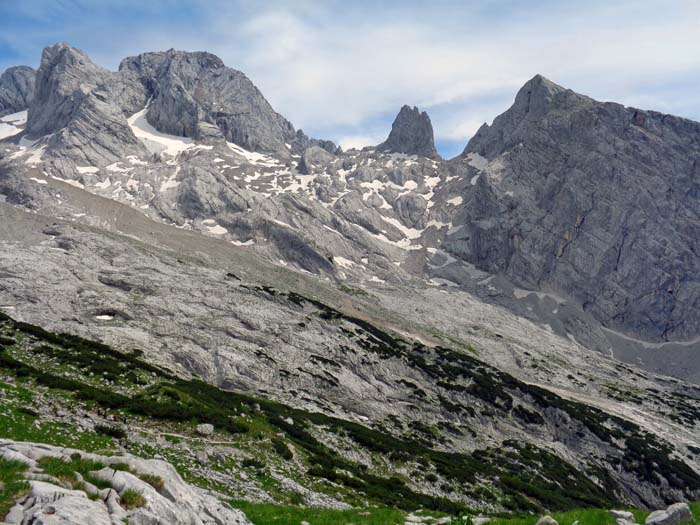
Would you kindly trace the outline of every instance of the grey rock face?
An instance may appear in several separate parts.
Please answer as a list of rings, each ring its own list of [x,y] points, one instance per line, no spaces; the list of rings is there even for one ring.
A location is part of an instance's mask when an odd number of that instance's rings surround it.
[[[62,43],[47,47],[42,54],[41,64],[36,76],[36,91],[29,112],[26,134],[30,138],[38,138],[44,135],[56,132],[69,125],[81,110],[84,104],[88,104],[91,95],[106,83],[108,72],[95,65],[84,52]]]
[[[334,156],[326,150],[319,146],[311,146],[303,152],[299,166],[299,171],[305,174],[309,174],[313,173],[315,168],[318,169],[323,170],[333,161]]]
[[[473,177],[455,222],[464,227],[447,241],[450,252],[490,271],[503,272],[522,286],[534,289],[543,287],[574,299],[607,327],[621,329],[638,337],[657,340],[694,339],[700,331],[700,260],[697,256],[700,199],[700,124],[684,119],[596,101],[556,85],[538,75],[521,88],[512,107],[488,126],[483,126],[468,145],[460,162],[467,164],[466,178]]]
[[[124,90],[122,99],[134,111],[134,103],[139,101],[143,104],[149,100],[148,121],[158,130],[170,134],[201,139],[203,122],[214,124],[228,141],[250,150],[272,152],[288,155],[288,148],[284,145],[293,141],[297,135],[293,126],[273,109],[253,83],[242,72],[226,67],[219,58],[209,53],[199,52],[192,53],[170,50],[166,52],[147,53],[123,60],[119,68],[120,74],[130,83],[135,80],[141,84],[140,90]]]
[[[514,288],[464,262],[508,273],[515,280],[531,284],[531,267],[541,272],[538,249],[568,218],[568,205],[609,200],[607,192],[620,189],[586,175],[605,191],[589,193],[577,170],[550,188],[533,167],[567,165],[557,151],[564,149],[582,171],[581,145],[563,144],[568,129],[587,128],[590,116],[569,117],[599,105],[538,78],[519,94],[512,114],[497,121],[504,134],[480,130],[483,147],[449,163],[370,150],[333,155],[320,143],[306,142],[306,158],[298,158],[300,135],[283,152],[266,155],[228,145],[189,84],[195,68],[220,70],[216,59],[187,57],[163,75],[174,97],[180,87],[192,96],[171,120],[181,133],[206,130],[206,138],[165,159],[151,156],[97,124],[104,114],[114,115],[114,123],[156,101],[155,73],[126,68],[117,74],[107,73],[66,49],[64,59],[49,60],[47,82],[55,82],[57,92],[42,95],[41,117],[33,117],[64,142],[52,143],[42,167],[33,167],[18,145],[7,142],[0,147],[0,195],[8,203],[49,216],[75,219],[76,228],[21,226],[37,216],[11,207],[0,224],[8,248],[0,253],[0,267],[8,274],[0,302],[29,319],[84,334],[99,333],[115,344],[148,348],[152,359],[166,359],[223,386],[257,392],[352,419],[361,415],[383,423],[391,412],[432,425],[442,422],[445,413],[438,396],[479,403],[487,420],[464,416],[463,425],[480,430],[476,436],[451,437],[450,450],[472,449],[516,438],[538,443],[578,432],[561,413],[543,411],[547,426],[535,431],[508,411],[495,413],[460,389],[447,392],[421,370],[399,359],[381,361],[309,305],[301,306],[254,284],[304,290],[312,298],[321,293],[320,282],[345,282],[361,296],[391,298],[392,318],[412,319],[420,341],[438,326],[452,337],[457,330],[501,369],[508,363],[525,381],[573,392],[624,417],[637,417],[591,384],[617,384],[621,371],[566,339],[570,325],[519,334],[522,320],[490,309],[473,325],[465,319],[486,307],[477,301],[455,302],[467,295],[450,292],[469,271],[494,294],[514,296]],[[618,474],[623,493],[649,504],[685,496],[681,489],[640,482],[631,473]],[[566,444],[565,457],[585,464],[593,449],[602,458],[616,442],[606,444],[587,434],[586,440]],[[526,304],[552,313],[568,309],[562,301],[528,299]],[[552,380],[543,369],[564,361],[564,383]],[[428,398],[412,399],[400,377],[409,378]],[[52,179],[56,163],[64,162],[60,176],[101,197]],[[582,386],[567,376],[590,358]],[[696,443],[685,427],[671,426],[680,443]],[[308,366],[310,351],[338,363]],[[92,145],[111,138],[116,146],[96,155]],[[489,346],[502,337],[507,349],[488,355]],[[655,413],[664,428],[659,435],[669,434],[667,413]],[[361,307],[348,295],[328,302]],[[597,161],[602,165],[610,158],[604,144],[592,142],[604,155]],[[610,122],[603,127],[615,145],[617,129]],[[362,310],[369,319],[387,319],[386,313]],[[592,219],[574,217],[574,224],[583,231]],[[577,241],[576,237],[562,249],[564,261]],[[516,406],[532,402],[514,391]],[[560,286],[559,280],[544,281],[530,286]],[[288,265],[316,276],[282,270]],[[16,244],[26,236],[35,238],[27,246]],[[180,228],[219,237],[216,241]],[[635,370],[624,376],[638,385]],[[656,378],[643,386],[658,389]],[[156,255],[160,243],[168,255]],[[250,278],[260,270],[266,279]]]
[[[273,266],[257,255],[220,241],[153,222],[131,207],[96,197],[82,190],[63,184],[63,213],[80,204],[96,226],[109,227],[110,233],[76,223],[50,219],[0,203],[0,236],[6,249],[0,250],[0,267],[10,277],[4,278],[0,304],[12,306],[13,315],[26,321],[47,320],[47,312],[53,312],[51,328],[86,334],[100,332],[107,341],[124,348],[144,348],[151,359],[194,373],[224,388],[256,392],[306,408],[311,407],[356,421],[360,416],[384,423],[395,417],[436,426],[443,420],[478,432],[453,434],[444,446],[456,450],[481,448],[515,438],[541,444],[553,439],[565,448],[564,456],[587,464],[592,454],[622,454],[621,445],[604,442],[548,403],[536,407],[524,392],[509,386],[514,408],[524,404],[547,420],[536,428],[512,414],[509,405],[497,409],[488,401],[461,389],[444,389],[432,374],[402,357],[379,357],[367,346],[363,335],[352,335],[359,325],[327,315],[307,301],[302,304],[263,286],[292,286],[304,294],[332,304],[346,304],[353,314],[375,320],[405,318],[408,310],[422,319],[409,321],[415,328],[426,322],[445,321],[452,337],[460,327],[478,335],[473,347],[488,353],[489,340],[504,340],[503,350],[493,356],[483,353],[484,359],[501,365],[508,360],[537,356],[539,374],[546,364],[563,361],[564,375],[580,368],[601,384],[629,381],[632,374],[597,355],[581,351],[544,330],[528,331],[514,316],[494,319],[498,309],[478,314],[486,324],[478,327],[465,318],[475,309],[435,289],[432,299],[418,288],[404,287],[391,301],[398,313],[375,312],[376,291],[366,300],[345,295],[330,302],[333,293],[322,280]],[[663,482],[649,484],[623,474],[615,478],[626,495],[658,506]],[[671,431],[679,443],[695,443],[697,438],[647,404],[654,415],[648,422],[661,422],[666,436]],[[479,412],[447,413],[439,396],[475,408]],[[644,380],[636,383],[642,390],[653,387],[670,396],[669,385]],[[593,396],[614,415],[616,407],[589,389],[580,395]],[[674,487],[663,493],[666,498],[681,499],[683,492]],[[532,382],[529,366],[521,361],[514,365]],[[536,383],[562,385],[544,374]],[[324,356],[324,361],[309,363],[311,355]],[[401,326],[401,333],[411,334],[408,323]],[[156,332],[151,328],[155,318],[160,320]],[[420,388],[426,397],[411,395]],[[582,354],[579,362],[567,361]],[[491,332],[498,325],[498,337]],[[430,337],[427,329],[420,337]]]
[[[386,141],[376,147],[380,151],[387,151],[412,155],[419,155],[434,159],[439,157],[435,148],[432,125],[427,112],[420,112],[418,108],[404,105],[393,122],[391,131]]]
[[[33,96],[36,71],[32,68],[27,66],[19,66],[9,68],[0,75],[0,117],[6,115],[22,111],[28,108]]]
[[[132,133],[119,107],[113,102],[111,88],[114,82],[113,74],[95,65],[84,52],[64,44],[57,44],[44,50],[40,67],[37,72],[34,97],[29,108],[26,135],[28,139],[41,140],[48,149],[54,161],[61,165],[105,165],[122,158],[130,152],[139,154],[144,151],[141,144]]]

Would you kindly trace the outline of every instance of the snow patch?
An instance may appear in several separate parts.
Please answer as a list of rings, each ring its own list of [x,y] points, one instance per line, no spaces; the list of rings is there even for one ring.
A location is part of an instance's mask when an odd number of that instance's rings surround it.
[[[467,155],[468,164],[473,167],[480,171],[484,170],[488,165],[489,161],[484,157],[476,153],[471,153]]]
[[[434,278],[430,279],[429,284],[436,286],[458,287],[459,285],[456,283],[447,279],[434,277],[436,278]]]
[[[16,135],[22,131],[22,126],[26,123],[27,117],[27,110],[20,112],[8,115],[4,117],[0,118],[0,140]]]
[[[143,161],[136,156],[135,155],[131,155],[126,157],[127,160],[133,165],[147,165],[148,163],[144,161]]]
[[[228,147],[235,153],[244,157],[249,163],[258,165],[271,167],[274,166],[279,165],[279,162],[271,157],[260,153],[249,151],[233,143],[227,142]]]
[[[73,180],[60,178],[58,177],[52,176],[52,179],[62,182],[81,189],[85,189],[85,186],[81,183],[77,181]]]
[[[105,181],[95,184],[95,187],[99,189],[106,189],[111,186],[111,181],[109,177],[108,176],[105,180]]]
[[[142,142],[149,152],[159,154],[163,153],[175,157],[180,153],[194,146],[194,140],[190,138],[171,135],[159,132],[147,121],[146,114],[149,106],[128,118],[127,121],[134,135]]]
[[[207,228],[209,233],[217,235],[222,235],[228,233],[227,229],[217,224],[213,225],[215,226],[208,226]]]
[[[105,167],[106,170],[111,172],[120,173],[127,173],[133,170],[134,169],[130,167],[128,168],[122,167],[120,166],[121,162],[116,162],[112,164]]]
[[[80,174],[93,174],[99,172],[99,168],[90,166],[77,166],[76,169]]]
[[[339,256],[333,256],[333,261],[339,266],[343,268],[351,268],[355,263],[352,261],[343,257]]]
[[[176,178],[180,170],[180,166],[177,166],[173,174],[166,180],[161,183],[160,191],[162,192],[179,186],[180,182],[176,181]]]

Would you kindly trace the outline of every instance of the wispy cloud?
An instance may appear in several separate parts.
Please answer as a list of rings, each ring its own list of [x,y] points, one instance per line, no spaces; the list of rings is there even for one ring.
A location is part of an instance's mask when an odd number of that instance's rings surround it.
[[[479,125],[507,108],[519,86],[536,73],[594,97],[700,118],[697,87],[700,76],[700,41],[696,35],[700,17],[700,3],[694,0],[678,0],[672,4],[654,0],[539,2],[508,0],[413,2],[300,2],[152,1],[27,0],[0,4],[0,67],[31,57],[36,65],[40,47],[60,39],[84,48],[98,62],[115,69],[121,57],[146,50],[174,48],[208,50],[220,55],[228,65],[246,72],[281,113],[308,132],[349,144],[381,139],[388,133],[393,115],[405,102],[430,112],[439,144],[463,144]]]

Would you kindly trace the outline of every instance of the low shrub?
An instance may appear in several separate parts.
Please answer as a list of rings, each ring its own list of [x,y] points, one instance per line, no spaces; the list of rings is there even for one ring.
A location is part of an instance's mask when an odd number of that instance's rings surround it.
[[[120,503],[123,508],[127,510],[139,507],[143,507],[146,503],[145,499],[141,493],[133,489],[125,489],[120,495]]]
[[[126,432],[123,428],[115,426],[104,424],[97,424],[94,429],[96,433],[112,437],[116,439],[122,439],[126,437]]]
[[[276,453],[284,459],[288,461],[293,459],[293,455],[286,443],[282,439],[278,438],[273,438],[272,443],[273,447]]]

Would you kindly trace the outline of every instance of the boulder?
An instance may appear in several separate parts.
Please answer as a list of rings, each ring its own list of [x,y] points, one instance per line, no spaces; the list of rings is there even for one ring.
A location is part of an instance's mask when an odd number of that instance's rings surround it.
[[[35,525],[112,525],[109,513],[104,503],[88,499],[86,494],[81,491],[65,489],[48,483],[37,481],[30,481],[30,492],[23,504],[23,521],[18,523],[31,523]],[[29,516],[32,521],[26,521]]]
[[[558,522],[548,515],[546,515],[542,517],[537,521],[536,525],[558,525]]]
[[[203,436],[209,436],[213,434],[214,430],[214,429],[213,425],[209,424],[199,424],[201,425],[197,425],[196,429],[197,433]]]
[[[616,525],[636,525],[636,522],[632,520],[628,520],[623,518],[617,518],[616,521]]]
[[[628,511],[622,510],[610,510],[610,515],[617,519],[621,519],[626,520],[633,523],[636,521],[633,513]]]
[[[685,503],[677,503],[670,506],[665,510],[657,510],[653,512],[646,518],[645,523],[647,525],[676,525],[693,520],[693,516],[689,506]]]
[[[678,523],[682,523],[693,520],[693,515],[691,509],[687,503],[677,503],[672,505],[667,508],[667,512],[675,521],[676,519]]]

